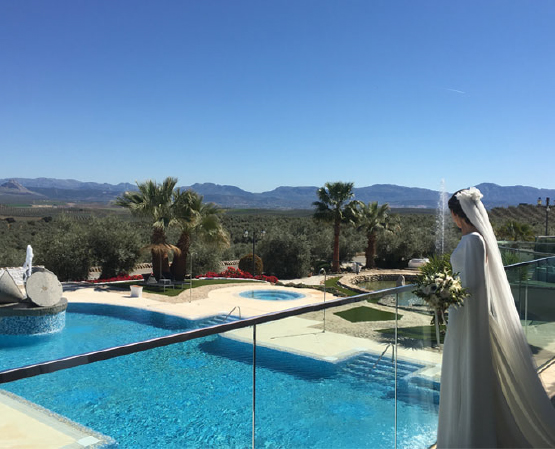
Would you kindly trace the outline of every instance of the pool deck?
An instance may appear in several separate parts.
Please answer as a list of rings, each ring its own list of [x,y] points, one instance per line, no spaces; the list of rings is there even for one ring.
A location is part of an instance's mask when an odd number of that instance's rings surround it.
[[[114,440],[82,426],[13,394],[0,390],[0,441],[0,448],[32,449],[36,448],[47,449],[86,449],[107,448],[114,445]]]
[[[245,318],[323,301],[324,293],[310,288],[301,290],[288,287],[249,283],[204,289],[205,293],[189,302],[189,291],[185,291],[170,302],[169,298],[154,294],[143,293],[142,297],[131,297],[130,292],[115,290],[96,285],[67,285],[63,292],[69,303],[96,303],[140,308],[194,320],[228,313]],[[102,440],[103,436],[10,394],[0,391],[0,447],[35,448],[62,448],[66,449],[106,447],[106,439]],[[391,347],[377,341],[329,331],[322,328],[322,321],[297,316],[257,326],[256,339],[258,345],[333,362],[337,362],[357,353],[368,352],[379,354],[385,351],[386,356],[391,356]],[[441,353],[433,351],[398,347],[398,356],[402,359],[426,365],[419,375],[439,381]],[[304,298],[285,301],[269,301],[244,298],[238,294],[243,291],[256,289],[265,290],[273,288],[288,289],[306,294]],[[550,397],[555,396],[555,364],[542,372],[541,377]],[[253,338],[252,327],[227,332],[224,337],[251,343]],[[315,284],[320,281],[316,276],[309,280]],[[325,299],[334,298],[328,294]]]

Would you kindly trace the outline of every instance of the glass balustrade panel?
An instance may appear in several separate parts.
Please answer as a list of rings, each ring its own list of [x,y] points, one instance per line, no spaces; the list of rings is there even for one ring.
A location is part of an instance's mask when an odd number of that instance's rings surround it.
[[[7,447],[17,444],[33,447],[37,434],[41,439],[41,445],[48,443],[65,447],[80,441],[82,445],[100,441],[99,447],[108,447],[114,442],[121,448],[185,447],[190,448],[207,448],[250,447],[252,438],[252,351],[235,353],[224,336],[215,335],[183,343],[174,344],[104,361],[93,363],[0,385],[0,413],[2,422],[15,431],[0,434],[0,446]]]
[[[394,447],[394,388],[393,353],[392,338],[377,331],[383,328],[376,319],[394,322],[394,310],[385,310],[365,300],[357,303],[304,314],[257,326],[256,415],[256,447],[335,448]]]
[[[524,325],[526,336],[531,348],[538,367],[551,363],[555,356],[555,347],[553,343],[555,339],[555,258],[549,258],[537,262],[530,266],[526,266],[527,270],[520,268],[520,293],[519,297],[520,311],[524,308],[525,316],[520,315]]]
[[[436,325],[436,315],[410,291],[406,291],[395,295],[392,299],[397,299],[396,332],[397,338],[395,367],[396,371],[397,435],[397,448],[428,448],[436,441],[442,354],[448,314],[438,316]],[[389,323],[388,335],[395,336],[395,328]],[[438,337],[441,344],[438,346]]]

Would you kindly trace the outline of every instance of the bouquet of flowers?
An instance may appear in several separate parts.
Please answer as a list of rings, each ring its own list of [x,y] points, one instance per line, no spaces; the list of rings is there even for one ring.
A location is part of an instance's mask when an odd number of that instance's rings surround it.
[[[420,273],[416,283],[416,288],[413,292],[415,295],[423,299],[434,312],[434,318],[432,321],[436,328],[436,338],[439,346],[440,342],[440,332],[439,328],[440,320],[445,325],[445,318],[444,313],[451,304],[457,307],[464,305],[464,299],[469,295],[466,289],[462,287],[459,277],[453,271],[448,256],[445,255],[441,257],[434,257],[425,265],[420,268]]]
[[[416,283],[417,289],[413,291],[415,295],[423,299],[433,310],[444,311],[451,305],[458,307],[462,305],[464,300],[468,295],[467,290],[463,288],[457,275],[452,273],[451,267],[444,267],[441,271],[430,273],[421,273]]]

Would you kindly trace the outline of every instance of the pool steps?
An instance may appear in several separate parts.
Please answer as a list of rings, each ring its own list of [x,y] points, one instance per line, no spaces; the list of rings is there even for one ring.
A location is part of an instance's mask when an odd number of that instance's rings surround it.
[[[220,314],[203,319],[198,322],[197,328],[202,328],[222,324],[225,322],[231,322],[238,321],[240,318],[236,316],[227,314]]]
[[[382,359],[380,363],[376,364],[379,358],[378,356],[367,353],[363,353],[347,361],[341,372],[347,375],[362,379],[374,378],[372,379],[380,378],[384,381],[391,381],[394,374],[394,365],[389,358]],[[421,376],[428,370],[428,367],[398,360],[397,365],[397,377],[402,380],[412,384],[412,385],[431,390],[439,391],[439,383],[431,378]]]

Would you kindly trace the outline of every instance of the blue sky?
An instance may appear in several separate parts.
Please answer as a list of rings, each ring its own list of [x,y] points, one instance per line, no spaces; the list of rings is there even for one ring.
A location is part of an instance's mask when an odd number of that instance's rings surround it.
[[[165,1],[117,0],[18,1],[0,0],[0,177],[49,177],[113,183],[178,176],[180,185],[207,182],[234,185],[256,193],[282,186],[322,185],[328,181],[352,181],[357,188],[382,183],[438,189],[443,177],[448,191],[484,182],[554,188],[555,104],[555,1],[296,0],[196,0]]]

